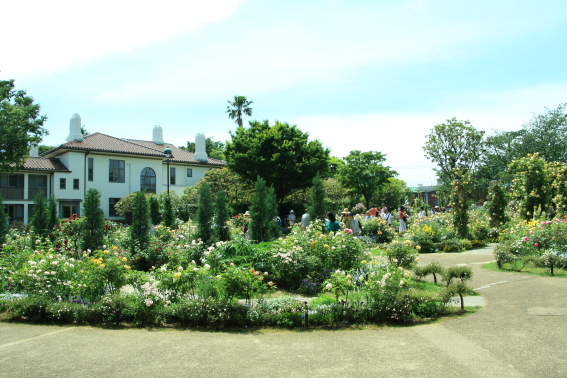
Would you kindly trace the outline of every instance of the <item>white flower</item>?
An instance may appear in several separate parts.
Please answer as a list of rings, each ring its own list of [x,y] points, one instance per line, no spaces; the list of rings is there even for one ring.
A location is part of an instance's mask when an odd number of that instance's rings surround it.
[[[147,305],[148,307],[152,305],[153,303],[153,301],[152,300],[148,298],[148,299],[145,300],[146,307]]]
[[[206,269],[210,269],[210,265],[208,264],[204,264],[204,268]]]
[[[167,270],[165,266],[162,266],[160,269],[161,272],[166,272],[166,270]]]
[[[330,290],[332,288],[332,284],[330,283],[329,283],[325,286],[326,288],[326,289]]]
[[[57,265],[58,263],[58,261],[54,261],[50,263],[53,265]]]
[[[69,264],[70,269],[71,268],[74,268],[74,264]]]
[[[56,271],[51,271],[51,275],[56,275]]]
[[[196,266],[195,268],[194,266],[193,271],[195,271],[195,272],[199,270]]]
[[[181,266],[179,266],[177,270],[180,272],[183,271],[183,267]]]

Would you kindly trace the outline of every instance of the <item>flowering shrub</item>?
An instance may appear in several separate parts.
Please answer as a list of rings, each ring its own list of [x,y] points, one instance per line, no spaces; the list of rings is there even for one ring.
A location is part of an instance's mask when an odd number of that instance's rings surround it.
[[[352,209],[351,207],[351,212],[356,215],[357,214],[362,214],[366,213],[367,210],[365,205],[361,203],[357,203]]]
[[[395,240],[393,242],[387,245],[380,247],[384,249],[389,262],[397,267],[401,267],[407,269],[414,265],[417,260],[418,262],[418,255],[421,248],[419,245],[414,246],[410,240],[404,240],[402,243]]]
[[[349,270],[358,267],[365,256],[369,254],[364,243],[351,234],[340,232],[334,234],[320,234],[321,224],[318,220],[309,226],[305,232],[295,228],[286,239],[279,238],[271,245],[271,262],[273,267],[275,280],[283,286],[295,288],[299,287],[301,281],[306,278],[328,269],[333,269]]]
[[[383,242],[387,243],[394,239],[395,235],[394,229],[388,225],[386,220],[382,218],[376,217],[361,222],[362,230],[362,236],[370,236],[374,238],[379,242]]]

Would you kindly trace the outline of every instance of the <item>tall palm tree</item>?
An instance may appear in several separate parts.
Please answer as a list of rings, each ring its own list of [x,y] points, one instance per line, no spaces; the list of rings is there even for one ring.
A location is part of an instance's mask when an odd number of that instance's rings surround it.
[[[252,114],[252,108],[248,107],[254,102],[252,101],[247,101],[247,98],[244,96],[235,96],[234,101],[226,100],[230,104],[227,108],[228,117],[236,121],[234,122],[240,126],[243,126],[242,115],[243,113],[249,116],[253,115]]]

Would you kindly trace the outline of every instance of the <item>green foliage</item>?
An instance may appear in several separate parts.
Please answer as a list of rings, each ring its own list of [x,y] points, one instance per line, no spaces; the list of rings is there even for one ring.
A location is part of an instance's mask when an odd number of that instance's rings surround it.
[[[451,285],[454,279],[458,279],[462,282],[468,281],[468,280],[472,279],[473,275],[472,269],[468,266],[454,266],[446,269],[443,273],[443,278],[447,286]]]
[[[133,213],[133,221],[129,229],[130,243],[130,247],[133,252],[138,252],[144,250],[149,242],[150,238],[150,224],[149,219],[150,219],[147,199],[145,194],[142,190],[141,192],[136,192],[135,195],[132,207]]]
[[[362,152],[358,150],[353,150],[348,156],[344,158],[345,163],[338,168],[338,178],[340,183],[352,193],[363,196],[367,207],[370,207],[371,201],[375,201],[377,194],[384,185],[388,183],[388,179],[398,174],[396,172],[381,164],[387,159],[383,153],[374,151]]]
[[[303,133],[294,125],[277,121],[273,126],[269,126],[269,120],[262,121],[250,121],[250,128],[238,127],[235,133],[231,133],[231,141],[227,142],[226,154],[228,167],[249,183],[254,183],[259,175],[266,181],[267,185],[273,187],[277,202],[281,204],[287,196],[295,190],[310,187],[313,179],[318,173],[323,175],[328,168],[329,150],[323,147],[319,140],[309,141],[307,133]]]
[[[394,264],[395,266],[405,268],[403,269],[408,269],[414,265],[418,258],[418,249],[412,245],[411,241],[407,240],[400,242],[394,240],[393,242],[383,247],[386,251],[386,255],[390,264]]]
[[[348,195],[348,190],[343,187],[336,178],[330,178],[323,181],[323,185],[326,199],[325,204],[325,208],[334,212],[340,212],[340,208],[341,209],[350,205],[350,199]]]
[[[549,204],[549,179],[547,175],[545,161],[535,153],[522,158],[513,160],[508,167],[513,176],[512,185],[512,192],[511,199],[516,201],[520,217],[525,220],[532,219],[539,212],[546,211]]]
[[[389,226],[386,220],[378,217],[374,217],[368,220],[364,220],[361,222],[362,230],[362,235],[371,237],[378,242],[387,243],[391,242],[395,236],[395,232],[393,228]]]
[[[244,114],[250,116],[252,115],[252,108],[249,107],[254,101],[248,101],[245,96],[235,96],[233,101],[227,100],[229,104],[226,112],[229,118],[233,119],[238,126],[241,127],[243,126],[242,115]]]
[[[452,198],[451,202],[454,226],[457,233],[461,238],[467,238],[469,235],[469,216],[468,212],[469,206],[469,191],[470,175],[461,173],[458,177],[463,177],[463,179],[456,179],[451,182],[452,189]]]
[[[223,241],[228,241],[230,238],[230,231],[227,223],[229,220],[229,216],[227,204],[227,199],[224,191],[222,190],[217,193],[216,197],[215,206],[216,211],[215,216],[215,223],[217,228],[218,226],[217,239]]]
[[[55,226],[59,226],[58,205],[58,203],[54,195],[51,195],[48,202],[49,216],[49,224],[50,230]]]
[[[3,202],[4,200],[1,194],[0,195],[0,244],[4,244],[9,228],[9,220],[8,215]]]
[[[171,228],[175,225],[175,216],[171,197],[168,194],[163,200],[163,222],[164,226]]]
[[[49,225],[49,210],[47,200],[43,191],[38,192],[34,199],[34,214],[31,223],[33,227],[35,233],[43,238],[46,238],[50,231],[53,225]]]
[[[447,120],[445,124],[437,124],[426,137],[427,139],[423,147],[427,158],[438,165],[438,174],[442,181],[447,183],[461,178],[457,172],[469,172],[477,165],[484,149],[482,141],[485,133],[484,131],[478,131],[471,125],[469,121],[459,121],[455,118]]]
[[[39,115],[40,107],[38,104],[34,104],[32,97],[28,96],[24,90],[14,90],[14,80],[0,80],[0,172],[12,172],[22,168],[28,155],[28,151],[31,145],[39,145],[43,136],[47,135],[48,131],[42,127],[48,117]]]
[[[213,219],[213,205],[212,198],[209,184],[203,183],[200,187],[198,208],[197,212],[198,234],[199,238],[207,245],[211,244],[214,240]]]
[[[201,182],[207,182],[211,187],[211,192],[215,197],[219,191],[223,190],[226,194],[228,204],[233,210],[236,213],[244,212],[248,203],[251,192],[251,186],[245,182],[240,176],[228,168],[224,167],[219,169],[210,169],[196,186],[201,185]],[[198,201],[195,199],[189,203],[195,203]]]
[[[101,207],[101,192],[93,188],[90,188],[85,195],[85,200],[83,204],[83,214],[84,218],[82,224],[83,243],[81,248],[84,250],[93,250],[101,248],[104,242],[103,242],[105,230],[104,225],[104,213]]]
[[[310,193],[311,205],[308,207],[309,213],[312,219],[324,220],[326,216],[325,206],[326,196],[322,181],[319,175],[318,175],[313,178],[312,185]]]
[[[149,199],[149,206],[150,216],[154,225],[160,224],[162,221],[162,216],[160,210],[160,205],[157,196],[150,196]],[[171,208],[171,203],[170,206]]]
[[[389,178],[387,182],[380,188],[379,196],[381,203],[383,203],[390,209],[395,209],[406,202],[409,197],[412,193],[410,188],[408,188],[405,182],[396,178]]]
[[[490,185],[489,193],[488,202],[487,206],[490,217],[490,225],[497,228],[506,223],[507,223],[508,219],[505,210],[508,203],[507,197],[501,185],[496,181],[492,181]]]
[[[277,206],[273,188],[270,187],[266,187],[266,183],[259,175],[255,187],[255,192],[251,199],[250,213],[251,219],[249,227],[249,231],[251,239],[261,241],[268,241],[279,235],[277,225],[274,220],[277,215]]]
[[[553,206],[555,210],[556,214],[567,214],[567,164],[560,162],[547,162],[547,168],[548,178],[550,185],[550,195]]]

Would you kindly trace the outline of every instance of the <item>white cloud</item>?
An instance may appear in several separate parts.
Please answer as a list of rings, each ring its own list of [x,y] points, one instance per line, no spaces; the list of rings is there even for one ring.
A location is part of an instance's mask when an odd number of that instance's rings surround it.
[[[88,1],[62,0],[41,1],[18,1],[4,2],[2,6],[3,17],[0,26],[0,32],[3,36],[2,47],[1,69],[4,74],[13,77],[20,75],[35,75],[39,77],[46,74],[64,70],[76,64],[87,62],[112,54],[122,53],[199,28],[206,23],[220,20],[230,15],[243,0],[163,0],[159,2],[128,0],[110,0]]]

